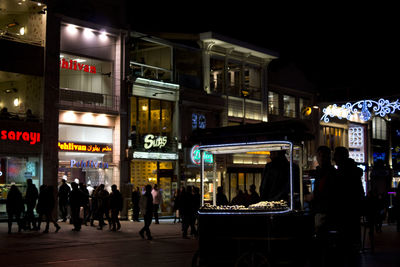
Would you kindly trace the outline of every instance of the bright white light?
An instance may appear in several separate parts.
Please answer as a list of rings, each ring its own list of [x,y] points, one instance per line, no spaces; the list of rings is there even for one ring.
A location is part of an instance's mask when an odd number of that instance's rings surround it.
[[[43,5],[39,2],[36,4],[39,6]]]
[[[83,62],[87,62],[85,61],[87,60],[78,58],[76,59],[72,59],[75,61],[79,63]]]
[[[99,36],[99,39],[102,41],[106,41],[108,38],[105,31],[102,31]]]
[[[108,123],[108,119],[106,115],[105,114],[101,114],[97,116],[96,119],[96,124],[103,125],[107,125]]]
[[[19,107],[20,101],[19,103],[19,98],[15,98],[13,102],[15,104],[13,105],[17,107],[18,105]]]
[[[24,35],[25,33],[25,27],[21,27],[19,31],[20,35]]]
[[[65,122],[76,122],[76,114],[72,111],[68,111],[64,113],[63,117]]]
[[[95,120],[93,114],[91,113],[85,113],[82,117],[82,122],[86,124],[93,124]]]
[[[70,25],[67,26],[67,32],[72,35],[76,35],[78,32],[78,28],[77,30],[76,26],[70,24]]]
[[[85,28],[83,32],[84,37],[88,39],[90,39],[94,37],[94,34],[92,30],[87,28]]]

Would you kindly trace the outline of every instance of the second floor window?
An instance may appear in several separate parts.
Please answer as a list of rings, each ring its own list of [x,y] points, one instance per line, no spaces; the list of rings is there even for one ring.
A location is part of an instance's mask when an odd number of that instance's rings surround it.
[[[113,66],[112,62],[94,59],[65,53],[60,53],[60,88],[108,95],[112,95],[112,88]]]
[[[290,117],[295,118],[296,116],[295,101],[295,97],[287,95],[285,95],[283,96],[284,114],[282,114],[286,117]]]
[[[270,91],[268,93],[268,113],[272,115],[279,115],[279,95],[280,94]]]
[[[387,128],[386,121],[382,118],[378,117],[374,117],[372,120],[372,138],[375,139],[386,140],[387,138]]]

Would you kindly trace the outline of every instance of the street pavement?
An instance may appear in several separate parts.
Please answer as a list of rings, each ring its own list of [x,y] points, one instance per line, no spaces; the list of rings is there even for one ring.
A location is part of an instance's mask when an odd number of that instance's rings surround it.
[[[174,224],[171,219],[160,220],[160,224],[152,224],[150,228],[154,239],[150,241],[142,239],[137,232],[143,227],[143,222],[122,221],[122,227],[120,231],[116,232],[109,231],[107,226],[101,230],[88,226],[82,226],[81,232],[70,231],[74,228],[68,223],[60,223],[61,229],[57,234],[53,225],[50,226],[50,232],[46,234],[39,232],[28,231],[16,233],[17,227],[15,222],[13,226],[13,234],[7,234],[7,223],[0,223],[0,266],[83,266],[87,267],[94,266],[135,266],[180,267],[191,266],[192,256],[198,248],[198,239],[183,239],[181,233],[181,223]],[[367,242],[366,249],[361,255],[362,262],[361,267],[400,267],[400,233],[397,232],[394,224],[389,225],[385,224],[381,233],[375,233],[375,249],[373,253],[368,249],[371,245]]]

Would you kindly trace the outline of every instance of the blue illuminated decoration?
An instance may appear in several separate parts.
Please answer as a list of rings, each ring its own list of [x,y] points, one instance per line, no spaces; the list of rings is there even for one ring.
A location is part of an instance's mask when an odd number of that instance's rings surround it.
[[[394,102],[390,102],[389,100],[381,99],[377,100],[379,101],[369,100],[362,100],[357,102],[353,104],[349,102],[339,107],[335,104],[327,107],[323,109],[323,115],[320,119],[327,123],[329,122],[329,117],[336,117],[340,119],[345,118],[349,120],[353,115],[359,114],[359,118],[363,121],[367,121],[371,119],[373,111],[374,115],[383,117],[389,114],[393,114],[396,110],[400,110],[400,104],[398,99]],[[372,110],[369,109],[372,108]]]

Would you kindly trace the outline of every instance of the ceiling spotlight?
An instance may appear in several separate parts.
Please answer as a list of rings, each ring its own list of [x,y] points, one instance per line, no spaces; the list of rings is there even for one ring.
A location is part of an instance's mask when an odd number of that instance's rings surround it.
[[[21,27],[19,31],[20,35],[24,35],[25,33],[25,27]]]
[[[17,107],[18,105],[19,107],[20,101],[19,103],[19,98],[17,98],[19,97],[15,98],[13,102],[15,104],[13,105]]]

